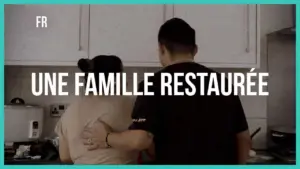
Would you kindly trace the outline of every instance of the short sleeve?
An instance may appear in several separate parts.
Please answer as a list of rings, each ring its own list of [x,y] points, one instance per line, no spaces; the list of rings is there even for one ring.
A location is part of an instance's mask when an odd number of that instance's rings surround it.
[[[60,119],[56,124],[56,125],[54,130],[56,134],[60,137],[62,136],[64,132],[63,133],[62,124],[62,119]]]
[[[155,96],[138,96],[136,99],[133,110],[132,115],[132,123],[130,127],[128,128],[131,130],[143,130],[151,133],[155,136],[155,132],[157,125],[156,126],[157,121],[156,117],[157,119],[156,113],[157,115],[157,101]],[[143,88],[143,83],[142,81],[139,85],[139,91],[143,91],[144,87]],[[153,88],[152,91],[154,92]]]
[[[58,137],[65,138],[66,136],[66,128],[64,126],[64,118],[65,114],[64,113],[56,124],[54,131],[57,135]]]
[[[233,105],[234,109],[233,113],[234,123],[234,129],[235,133],[239,133],[248,130],[248,125],[245,114],[243,109],[242,104],[239,97],[237,96],[233,96]]]
[[[64,113],[62,115],[59,120],[56,124],[54,131],[59,137],[67,137],[67,127],[69,122],[70,124],[70,120],[72,116],[72,114],[74,115],[78,109],[79,104],[83,101],[83,97],[76,97],[76,99],[72,101],[72,102],[68,107]]]

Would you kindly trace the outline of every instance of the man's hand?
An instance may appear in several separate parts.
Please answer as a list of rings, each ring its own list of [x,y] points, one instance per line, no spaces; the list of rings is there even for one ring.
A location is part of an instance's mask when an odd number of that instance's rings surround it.
[[[149,148],[153,142],[153,135],[150,133],[146,131],[142,130],[128,130],[123,132],[117,133],[110,133],[108,137],[108,144],[114,148],[119,149],[121,149],[127,151],[141,151]]]
[[[87,148],[89,150],[93,150],[101,148],[107,148],[106,139],[107,135],[111,130],[111,129],[107,124],[100,120],[96,120],[91,126],[85,126],[85,127],[81,135],[82,139],[83,139],[83,143]]]
[[[238,160],[239,164],[246,164],[246,163],[249,158],[249,152],[252,146],[251,145],[251,139],[250,135],[249,130],[248,130],[241,132],[237,134],[237,138],[238,154]]]

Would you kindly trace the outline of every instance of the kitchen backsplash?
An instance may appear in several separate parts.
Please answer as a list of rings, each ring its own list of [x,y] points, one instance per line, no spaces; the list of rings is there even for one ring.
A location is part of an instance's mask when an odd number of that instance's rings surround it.
[[[31,104],[36,104],[41,105],[45,107],[45,125],[43,133],[44,137],[53,136],[54,134],[53,130],[58,118],[50,116],[50,104],[62,103],[67,104],[71,102],[74,97],[75,90],[74,89],[74,73],[79,71],[77,67],[47,67],[37,66],[35,67],[31,66],[27,67],[23,66],[5,66],[5,103],[9,103],[11,99],[15,97],[19,97],[24,99],[26,103]],[[70,74],[66,80],[71,87],[64,89],[64,90],[69,92],[69,96],[34,96],[31,91],[31,74],[34,72],[47,72],[51,73],[60,72],[65,72]],[[252,131],[259,127],[262,128],[261,132],[257,135],[254,141],[254,147],[263,148],[265,144],[266,130],[267,126],[266,115],[267,110],[266,105],[266,97],[260,96],[242,96],[241,100],[245,110],[250,129]],[[127,74],[131,76],[133,72],[137,72],[139,76],[138,79],[142,80],[144,72],[154,72],[158,70],[158,68],[145,68],[129,67],[124,69]],[[223,72],[246,72],[250,70],[246,69],[219,69],[216,71]],[[128,89],[131,90],[132,88],[132,77],[127,77],[128,85]]]

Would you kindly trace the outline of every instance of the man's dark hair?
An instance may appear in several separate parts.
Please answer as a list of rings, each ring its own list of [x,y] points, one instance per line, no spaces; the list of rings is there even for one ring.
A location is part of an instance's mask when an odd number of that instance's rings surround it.
[[[158,41],[160,45],[164,45],[168,51],[172,54],[185,53],[193,53],[196,47],[195,32],[195,31],[188,23],[183,20],[179,18],[172,18],[164,23],[160,28],[158,35]]]

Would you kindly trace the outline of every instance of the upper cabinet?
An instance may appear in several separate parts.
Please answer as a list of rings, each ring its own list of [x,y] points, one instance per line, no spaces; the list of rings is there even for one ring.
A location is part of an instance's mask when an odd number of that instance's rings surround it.
[[[89,49],[90,57],[101,54],[113,54],[119,56],[123,61],[125,66],[160,66],[157,52],[158,44],[157,36],[160,27],[164,21],[173,17],[178,17],[187,21],[196,31],[197,44],[199,49],[195,59],[198,62],[210,67],[259,67],[260,53],[259,49],[260,45],[258,39],[260,41],[258,27],[258,5],[90,5],[90,43]]]
[[[198,53],[195,58],[196,61],[210,67],[259,67],[260,52],[259,49],[260,45],[259,42],[260,38],[259,33],[259,28],[258,5],[174,5],[172,11],[174,17],[182,18],[194,28],[196,32],[196,40],[198,47]]]
[[[88,57],[87,49],[88,49],[87,43],[88,37],[88,19],[88,11],[84,8],[88,9],[88,6],[74,5],[5,5],[5,64],[8,65],[75,65],[80,57]],[[36,20],[37,16],[42,16],[46,17],[47,27],[37,27]]]
[[[157,37],[160,26],[165,22],[165,5],[90,5],[90,43],[89,49],[90,57],[103,54],[104,55],[118,55],[123,61],[125,66],[159,66],[158,49],[158,42]]]
[[[123,61],[125,66],[160,66],[158,55],[158,42],[157,37],[160,26],[168,19],[174,17],[178,17],[187,21],[196,31],[198,50],[196,57],[196,61],[210,67],[230,67],[251,68],[259,66],[260,60],[259,9],[259,5],[85,5],[5,5],[5,64],[12,65],[76,65],[77,60],[83,57],[93,57],[97,55],[118,55]],[[47,16],[47,28],[36,28],[36,16]]]

